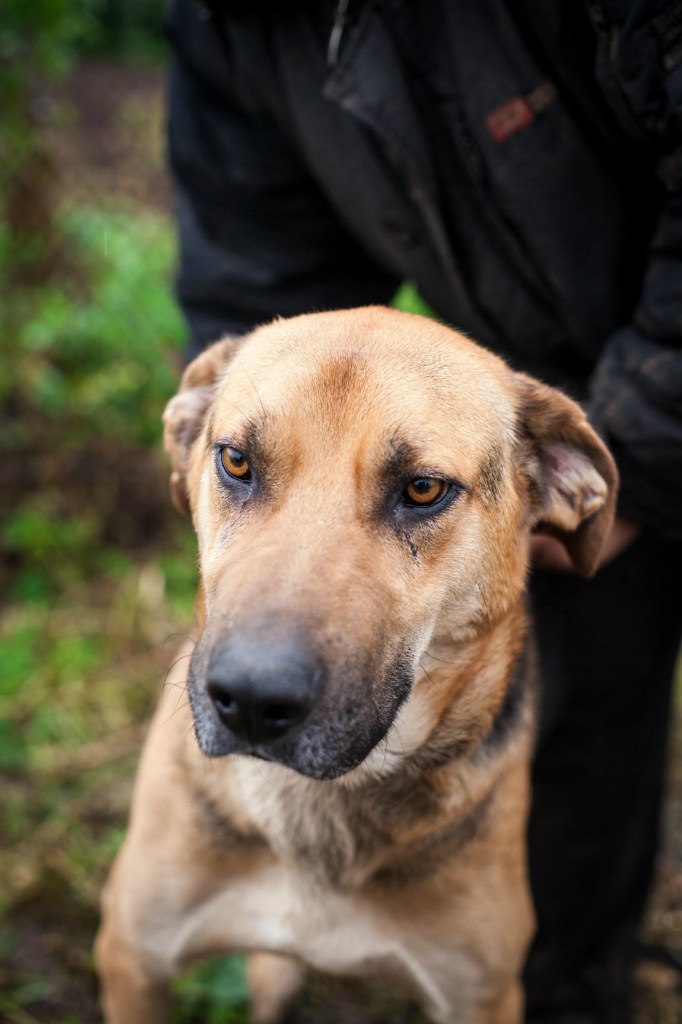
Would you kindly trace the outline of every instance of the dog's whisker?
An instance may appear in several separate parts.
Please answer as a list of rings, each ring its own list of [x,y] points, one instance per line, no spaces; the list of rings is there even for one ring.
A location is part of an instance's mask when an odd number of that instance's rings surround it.
[[[162,647],[171,642],[176,642],[182,640],[188,640],[193,643],[197,642],[195,637],[191,633],[183,632],[179,632],[173,633],[167,635],[162,642]]]
[[[440,664],[450,667],[457,667],[457,662],[453,661],[449,661],[435,656],[427,651],[421,657],[427,657],[432,660]],[[420,659],[420,667],[424,668],[423,667]]]
[[[171,664],[168,669],[166,673],[166,679],[177,665],[184,660],[190,659],[192,656],[192,652],[179,655]]]
[[[183,691],[187,690],[186,684],[181,683],[173,680],[164,680],[163,688],[166,689],[174,688]]]
[[[422,670],[431,684],[435,686],[435,683],[432,677],[426,668],[423,663],[423,658],[419,661],[419,665]]]
[[[176,696],[176,702],[173,708],[164,719],[164,724],[166,724],[181,710],[190,706],[189,696],[186,686],[182,686],[179,684],[175,684],[179,692]],[[186,698],[184,702],[182,698]]]

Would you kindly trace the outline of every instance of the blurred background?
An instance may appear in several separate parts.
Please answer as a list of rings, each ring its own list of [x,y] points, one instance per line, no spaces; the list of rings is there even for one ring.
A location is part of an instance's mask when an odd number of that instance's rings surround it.
[[[3,0],[0,21],[0,1021],[15,1024],[91,1024],[99,1019],[91,953],[99,891],[123,834],[133,774],[147,719],[181,638],[191,632],[196,554],[192,532],[170,507],[159,417],[176,384],[182,361],[183,326],[171,292],[175,252],[171,193],[164,160],[164,49],[161,0]],[[682,958],[682,729],[678,720],[664,843],[639,979],[641,1024],[682,1024],[680,977],[661,945]],[[195,970],[178,983],[177,1023],[237,1024],[247,1021],[242,963],[233,957]],[[325,983],[313,980],[296,1018],[302,1022],[417,1019],[385,995]]]

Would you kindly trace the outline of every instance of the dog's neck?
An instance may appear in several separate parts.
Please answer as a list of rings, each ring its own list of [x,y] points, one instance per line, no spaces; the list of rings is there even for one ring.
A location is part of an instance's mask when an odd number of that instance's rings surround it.
[[[504,742],[522,710],[534,694],[535,662],[526,595],[524,594],[497,622],[491,625],[471,641],[464,643],[451,642],[446,632],[436,637],[421,662],[421,674],[416,681],[414,691],[417,697],[421,689],[432,690],[437,687],[437,723],[425,745],[429,750],[417,751],[417,759],[427,758],[431,749],[442,748],[447,758],[448,737],[452,742],[451,759],[460,758],[482,747],[489,757],[495,746]]]
[[[529,656],[528,615],[523,596],[496,621],[463,640],[453,638],[445,627],[436,633],[425,654],[418,659],[416,677],[408,699],[400,709],[389,732],[360,766],[340,779],[339,784],[352,787],[369,784],[374,778],[382,787],[389,776],[412,780],[417,772],[453,762],[460,762],[486,740],[485,746],[489,756],[495,743],[500,744],[516,720],[515,705],[525,706],[532,660]]]

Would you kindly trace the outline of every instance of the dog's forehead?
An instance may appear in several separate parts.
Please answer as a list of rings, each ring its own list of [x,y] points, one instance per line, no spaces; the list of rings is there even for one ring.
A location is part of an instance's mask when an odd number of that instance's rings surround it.
[[[396,435],[427,434],[437,442],[461,435],[475,447],[513,429],[514,410],[509,371],[501,361],[456,332],[422,318],[382,309],[308,315],[275,323],[254,332],[229,366],[215,399],[213,420],[218,431],[229,434],[231,425],[241,420],[274,425],[285,419],[289,430],[297,422],[308,434],[318,427],[370,425],[379,433]]]

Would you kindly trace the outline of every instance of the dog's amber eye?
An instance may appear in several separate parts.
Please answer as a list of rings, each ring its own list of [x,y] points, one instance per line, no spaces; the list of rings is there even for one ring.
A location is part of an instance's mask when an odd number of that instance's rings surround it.
[[[221,449],[220,455],[223,468],[232,477],[242,480],[249,480],[251,476],[250,466],[244,454],[235,449],[227,447]]]
[[[442,479],[424,477],[412,480],[405,488],[403,492],[403,496],[407,503],[412,505],[424,507],[434,504],[444,497],[448,489],[448,484]]]

